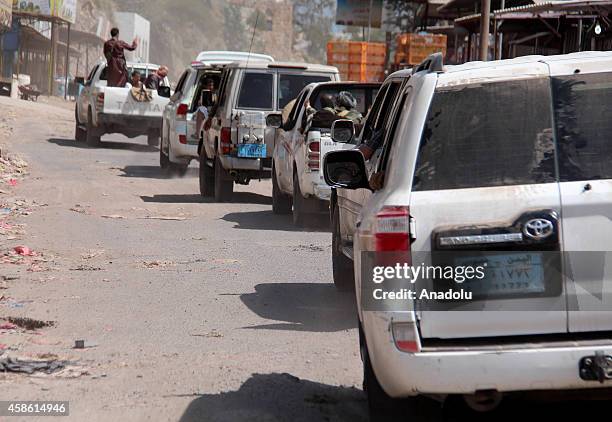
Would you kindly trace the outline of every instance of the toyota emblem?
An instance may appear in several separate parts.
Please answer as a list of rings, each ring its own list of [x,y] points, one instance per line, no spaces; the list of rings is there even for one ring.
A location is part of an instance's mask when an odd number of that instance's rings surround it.
[[[547,238],[554,233],[554,227],[552,222],[546,219],[540,218],[528,220],[523,229],[523,233],[529,238],[535,240],[542,240]]]

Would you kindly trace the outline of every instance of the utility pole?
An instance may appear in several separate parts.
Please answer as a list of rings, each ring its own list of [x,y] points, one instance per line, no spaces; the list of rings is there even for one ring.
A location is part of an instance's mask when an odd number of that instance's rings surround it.
[[[490,18],[491,4],[491,0],[481,0],[481,17],[480,40],[480,61],[488,61],[489,38]]]

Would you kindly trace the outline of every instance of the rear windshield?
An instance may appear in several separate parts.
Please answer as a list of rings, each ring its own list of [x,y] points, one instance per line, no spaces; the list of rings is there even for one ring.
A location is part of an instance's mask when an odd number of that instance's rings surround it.
[[[550,78],[538,78],[467,86],[438,90],[433,98],[420,144],[413,190],[420,191],[543,183],[555,181],[554,149],[552,132]]]
[[[327,96],[334,100],[340,91],[346,91],[352,94],[357,101],[357,109],[361,114],[365,116],[371,107],[373,101],[378,91],[379,87],[370,87],[366,88],[362,87],[346,87],[338,87],[321,89],[310,97],[310,105],[315,109],[320,111],[323,107],[321,104],[321,99],[323,96]]]
[[[248,72],[244,74],[241,86],[238,101],[238,108],[250,109],[273,110],[273,73],[258,73]]]
[[[291,100],[296,99],[304,87],[312,83],[323,82],[327,82],[331,80],[331,76],[317,75],[284,74],[280,72],[279,76],[278,99],[278,109],[282,110]]]
[[[610,139],[612,132],[612,73],[600,73],[596,74],[580,74],[552,79],[559,160],[559,176],[561,181],[570,181],[612,179],[612,143]]]

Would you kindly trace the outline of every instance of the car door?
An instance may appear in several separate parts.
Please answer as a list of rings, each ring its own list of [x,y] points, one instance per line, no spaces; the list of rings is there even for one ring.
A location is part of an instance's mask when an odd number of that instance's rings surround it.
[[[471,292],[472,297],[441,299],[419,298],[417,304],[421,334],[425,342],[430,339],[483,338],[503,336],[535,335],[567,332],[566,296],[560,269],[561,203],[555,165],[549,73],[546,64],[530,62],[529,67],[519,64],[506,70],[505,77],[476,84],[461,85],[449,84],[436,87],[423,127],[414,150],[416,161],[409,208],[413,223],[412,265],[434,268],[472,268],[470,279],[457,275],[421,277],[417,292]],[[484,81],[491,76],[482,74]],[[528,77],[514,78],[514,74]],[[398,162],[396,156],[393,173]]]
[[[78,107],[79,119],[80,123],[85,123],[87,119],[87,112],[89,105],[92,87],[93,82],[98,69],[100,65],[96,65],[91,71],[83,88],[78,98]]]
[[[277,129],[275,140],[275,161],[277,180],[282,191],[286,193],[292,193],[292,187],[293,153],[294,139],[295,135],[296,137],[298,116],[303,107],[304,101],[311,90],[304,90],[299,96],[293,106],[292,109],[282,127]]]
[[[169,103],[165,109],[166,119],[165,117],[166,128],[165,128],[168,141],[169,143],[174,138],[177,128],[176,114],[178,107],[181,103],[184,96],[183,92],[186,81],[188,79],[190,71],[187,69],[182,74],[177,84],[175,92],[171,97]]]
[[[612,60],[599,59],[581,62],[558,61],[549,63],[551,69],[559,163],[565,258],[566,278],[568,293],[568,324],[570,332],[612,331],[612,262],[610,252],[612,244],[612,153],[610,138],[612,131],[612,71]]]
[[[384,130],[389,121],[390,112],[402,84],[402,79],[392,79],[385,83],[379,92],[374,102],[372,109],[368,115],[359,140],[362,143],[367,143],[376,134]],[[363,205],[371,196],[371,192],[366,189],[360,189],[356,190],[338,190],[338,202],[341,225],[341,232],[343,235],[343,241],[350,245],[353,241],[353,235],[358,224],[360,215]],[[376,167],[383,148],[379,148],[366,164],[371,175]]]

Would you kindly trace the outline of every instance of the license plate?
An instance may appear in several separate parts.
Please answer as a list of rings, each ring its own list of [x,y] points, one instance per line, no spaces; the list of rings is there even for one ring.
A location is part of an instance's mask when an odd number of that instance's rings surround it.
[[[238,144],[237,155],[238,157],[247,158],[266,158],[266,144]]]
[[[484,266],[484,278],[480,280],[476,279],[466,280],[461,287],[473,292],[474,296],[504,296],[538,294],[546,292],[543,258],[541,253],[513,253],[511,254],[499,254],[474,257],[460,257],[454,259],[454,266]]]

